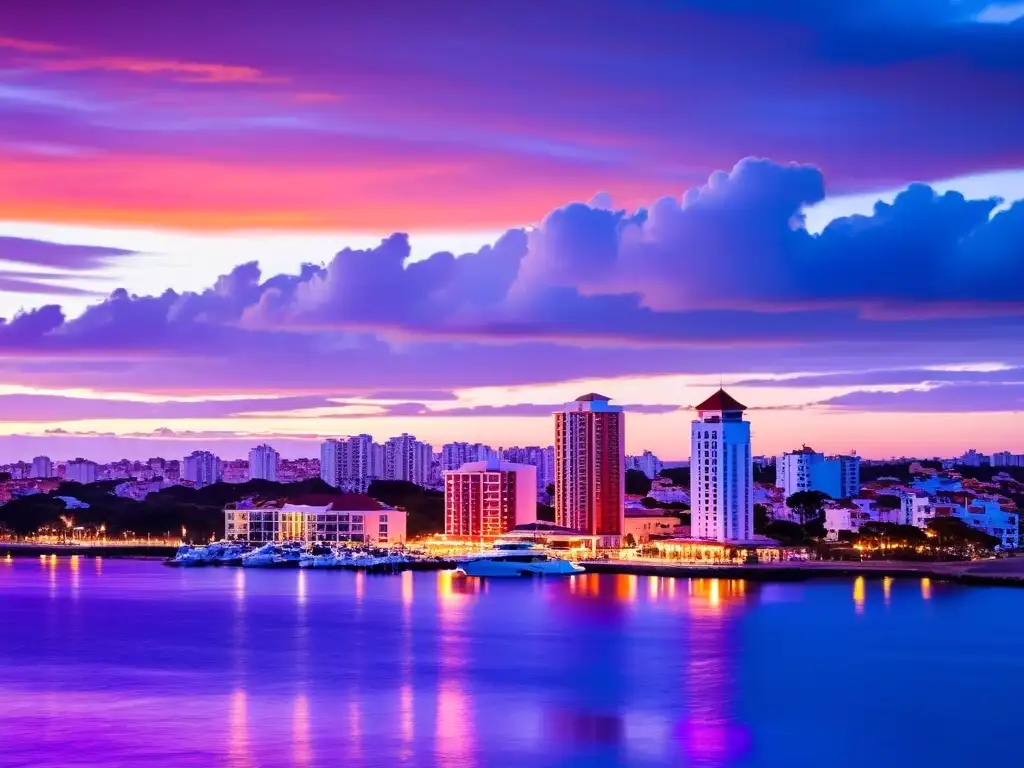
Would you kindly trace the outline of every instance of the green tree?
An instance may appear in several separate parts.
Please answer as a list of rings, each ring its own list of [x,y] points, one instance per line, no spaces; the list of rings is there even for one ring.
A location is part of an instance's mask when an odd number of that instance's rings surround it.
[[[971,526],[961,519],[956,517],[937,517],[927,521],[928,528],[933,534],[932,542],[934,547],[942,553],[962,558],[974,557],[991,551],[1001,543],[999,539]]]
[[[902,501],[900,497],[892,494],[882,494],[875,497],[875,503],[878,508],[883,509],[899,509],[902,505]]]
[[[814,490],[797,492],[786,499],[786,506],[797,515],[801,525],[806,525],[811,522],[818,521],[824,518],[824,503],[831,498],[825,493]]]
[[[763,504],[754,504],[754,530],[755,534],[764,535],[769,523],[768,507]]]
[[[669,480],[676,485],[688,488],[690,484],[690,469],[687,467],[674,467],[662,469],[660,476]]]
[[[632,533],[625,534],[623,541],[623,545],[628,548],[635,547],[637,543]]]
[[[777,541],[784,546],[793,546],[807,544],[807,536],[803,527],[796,523],[786,520],[776,520],[767,524],[764,535]]]
[[[625,494],[632,495],[646,496],[650,491],[652,484],[652,480],[645,475],[641,470],[629,469],[625,473]]]

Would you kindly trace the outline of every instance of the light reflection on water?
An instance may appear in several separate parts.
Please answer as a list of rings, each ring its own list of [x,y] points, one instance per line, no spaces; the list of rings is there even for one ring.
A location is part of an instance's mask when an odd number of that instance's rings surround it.
[[[1011,621],[1024,614],[1024,591],[959,588],[925,579],[866,579],[763,585],[736,579],[694,579],[585,573],[556,581],[478,580],[443,572],[377,576],[339,572],[246,571],[226,568],[171,571],[155,563],[108,560],[91,568],[81,558],[11,561],[0,569],[0,731],[4,766],[290,766],[682,765],[697,768],[757,768],[816,765],[861,766],[860,759],[830,745],[866,739],[857,712],[872,711],[877,735],[887,745],[872,764],[948,766],[1010,760],[1012,742],[984,738],[1015,710],[987,682],[1024,672]],[[923,732],[951,697],[986,697],[985,728],[967,726]],[[973,675],[955,673],[969,656]]]

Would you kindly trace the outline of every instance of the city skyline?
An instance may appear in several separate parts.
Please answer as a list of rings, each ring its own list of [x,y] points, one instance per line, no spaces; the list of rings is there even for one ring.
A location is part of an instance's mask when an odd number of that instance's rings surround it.
[[[825,453],[873,457],[1024,450],[1024,170],[1017,127],[1024,117],[1020,3],[985,0],[750,4],[749,0],[642,5],[625,17],[607,0],[592,4],[586,23],[562,0],[537,11],[504,1],[489,8],[493,25],[448,3],[432,12],[388,9],[311,8],[300,14],[260,5],[244,27],[192,0],[156,10],[103,0],[86,8],[70,1],[18,7],[0,25],[0,298],[0,462],[45,455],[115,458],[207,450],[234,457],[265,441],[286,457],[312,456],[324,438],[368,433],[380,441],[407,431],[432,444],[545,445],[549,415],[581,392],[606,392],[631,415],[625,451],[684,461],[692,408],[721,385],[750,408],[753,452],[772,456],[806,441]],[[273,47],[252,29],[281,29]],[[106,12],[117,24],[90,24]]]

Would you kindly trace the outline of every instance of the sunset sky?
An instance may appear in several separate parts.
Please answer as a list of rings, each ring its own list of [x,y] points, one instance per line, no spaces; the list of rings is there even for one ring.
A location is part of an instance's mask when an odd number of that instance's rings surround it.
[[[880,457],[1024,449],[1024,3],[965,0],[640,0],[340,3],[65,1],[14,4],[0,15],[0,318],[0,460],[169,456],[205,446],[230,459],[267,440],[286,456],[315,455],[323,437],[369,432],[380,440],[406,431],[435,444],[464,439],[501,446],[551,443],[553,407],[588,391],[603,392],[628,409],[627,450],[686,460],[691,408],[721,383],[750,408],[755,454],[801,446]]]

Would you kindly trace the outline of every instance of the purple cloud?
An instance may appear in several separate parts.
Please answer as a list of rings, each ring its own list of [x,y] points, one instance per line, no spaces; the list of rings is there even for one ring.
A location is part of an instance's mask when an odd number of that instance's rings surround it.
[[[1014,383],[955,383],[924,390],[908,390],[896,392],[875,392],[857,391],[825,400],[818,404],[837,409],[919,413],[968,412],[1024,412],[1024,382]]]
[[[345,406],[321,396],[300,396],[269,398],[197,401],[142,402],[122,399],[106,399],[29,394],[0,395],[0,422],[42,422],[116,418],[133,419],[154,419],[227,418],[239,415],[323,407],[342,408]]]
[[[737,381],[735,387],[802,388],[893,385],[953,383],[1024,383],[1024,368],[989,371],[983,370],[939,370],[919,368],[831,373],[768,379],[748,379]]]
[[[117,258],[136,255],[135,252],[121,249],[57,243],[30,239],[0,236],[0,261],[27,264],[64,270],[74,270],[78,271],[98,269],[107,266]]]
[[[417,389],[447,393],[459,387],[539,383],[591,376],[814,370],[826,367],[881,369],[996,360],[1024,366],[1024,349],[1017,343],[1024,326],[1024,262],[1016,256],[1024,230],[1024,203],[991,215],[996,201],[971,201],[914,186],[867,217],[840,219],[815,236],[800,227],[801,210],[824,195],[824,179],[815,167],[748,159],[676,200],[667,198],[633,214],[608,210],[604,200],[557,209],[534,230],[512,230],[475,254],[442,253],[410,263],[408,237],[395,233],[374,249],[341,251],[327,266],[306,265],[297,273],[264,277],[256,263],[241,264],[204,291],[137,296],[119,289],[71,319],[56,304],[26,311],[0,323],[0,375],[35,386],[65,386],[73,371],[76,383],[114,391],[231,392],[310,395],[323,393],[324,383],[347,396],[393,390],[397,381],[414,381]],[[429,402],[410,390],[406,403]],[[239,377],[238,370],[259,371],[259,377]]]

